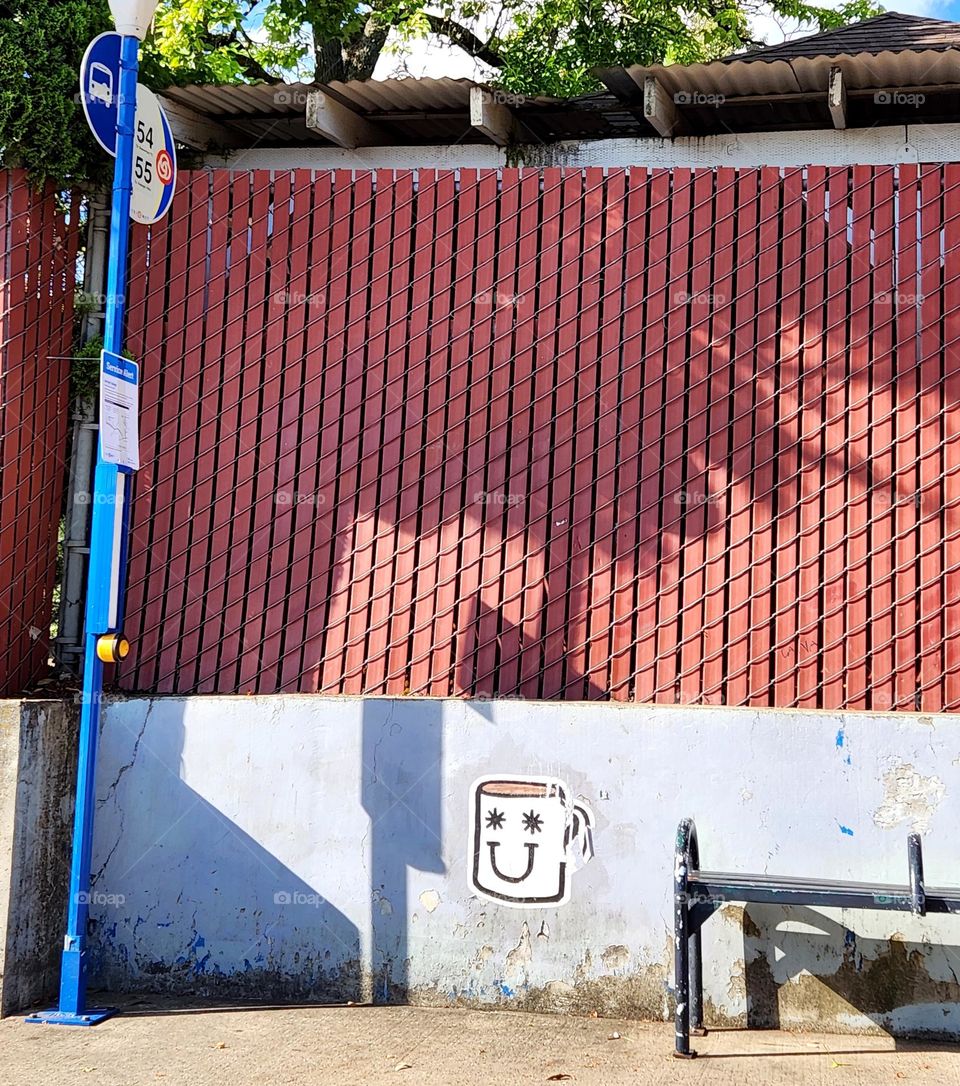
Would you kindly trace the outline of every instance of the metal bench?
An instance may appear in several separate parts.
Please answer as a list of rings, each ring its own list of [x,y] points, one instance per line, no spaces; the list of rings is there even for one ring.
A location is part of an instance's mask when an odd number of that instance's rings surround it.
[[[679,826],[676,839],[674,876],[676,1033],[674,1056],[689,1059],[697,1055],[690,1047],[690,1034],[705,1035],[702,1014],[702,959],[700,933],[703,923],[724,903],[735,902],[908,911],[919,917],[931,913],[960,913],[960,889],[925,888],[920,834],[908,835],[909,886],[903,886],[705,871],[700,869],[697,834],[693,819],[684,819]]]

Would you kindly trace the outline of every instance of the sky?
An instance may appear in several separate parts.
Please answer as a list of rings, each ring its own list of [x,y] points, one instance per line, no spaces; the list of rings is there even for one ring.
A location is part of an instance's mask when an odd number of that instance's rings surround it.
[[[469,57],[462,51],[433,39],[412,43],[401,43],[395,40],[388,43],[396,52],[387,51],[381,56],[373,77],[383,79],[398,75],[467,78],[482,80],[490,78],[494,71]],[[960,21],[960,0],[896,0],[883,4],[886,10],[927,16],[940,19]],[[775,44],[783,40],[786,35],[796,36],[796,26],[781,27],[772,17],[762,16],[754,20],[754,28],[758,37],[770,44]],[[820,0],[826,6],[830,6],[830,0]]]

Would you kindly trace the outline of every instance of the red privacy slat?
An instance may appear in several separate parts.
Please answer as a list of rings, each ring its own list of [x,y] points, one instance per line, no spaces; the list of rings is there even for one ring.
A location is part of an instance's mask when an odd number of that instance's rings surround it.
[[[943,548],[945,571],[944,595],[945,657],[945,709],[960,709],[960,415],[960,308],[952,304],[944,309],[944,370],[943,383],[944,429],[944,535]],[[945,252],[943,288],[946,296],[952,300],[960,289],[960,169],[954,164],[944,169],[945,192],[944,196]]]
[[[934,711],[960,705],[956,619],[960,606],[959,326],[949,300],[959,281],[960,180],[956,167],[810,167],[806,169],[409,171],[186,174],[169,221],[134,233],[131,346],[144,360],[144,459],[134,511],[128,626],[136,651],[120,670],[121,686],[138,689],[593,698]]]
[[[867,580],[868,648],[867,680],[874,709],[891,708],[894,704],[894,569],[895,496],[892,490],[894,457],[894,404],[893,333],[896,316],[894,292],[894,168],[888,167],[874,171],[873,224],[876,240],[869,328],[872,364],[868,427],[870,440],[870,462],[863,470],[867,481],[870,509]]]
[[[916,337],[918,322],[918,234],[916,218],[919,200],[918,169],[912,166],[902,166],[899,172],[897,279],[895,283],[896,329],[894,495],[897,514],[895,524],[896,547],[895,556],[896,580],[895,604],[896,675],[895,706],[908,709],[922,707],[918,672],[919,644],[918,588],[919,584],[917,529],[920,498],[918,463],[918,388]]]
[[[608,324],[605,319],[607,343],[618,353],[622,350],[623,368],[618,397],[621,418],[614,411],[616,472],[612,517],[615,530],[611,644],[611,696],[619,700],[631,698],[634,675],[634,630],[638,568],[637,542],[640,481],[637,470],[640,456],[640,408],[643,372],[644,267],[647,261],[643,247],[636,242],[645,235],[648,200],[646,171],[636,170],[624,178],[626,189],[619,212],[620,242],[623,251],[622,302],[613,294],[607,305],[614,314],[622,310],[622,320]]]
[[[942,549],[944,500],[943,463],[943,330],[941,324],[944,297],[942,293],[943,266],[940,258],[943,222],[942,191],[943,167],[924,166],[921,183],[920,300],[919,374],[920,436],[920,601],[921,695],[923,704],[933,712],[943,708],[944,644],[942,575],[945,563]]]
[[[0,696],[16,695],[45,673],[51,650],[49,634],[57,556],[57,534],[63,495],[68,409],[69,354],[73,338],[73,303],[81,200],[57,193],[49,186],[37,190],[21,170],[0,171],[0,455]]]
[[[873,169],[858,166],[852,172],[852,221],[849,269],[849,320],[847,436],[847,507],[844,531],[846,539],[845,634],[845,699],[852,708],[866,708],[868,639],[870,632],[868,613],[869,575],[867,564],[868,545],[869,479],[865,469],[869,462],[869,407],[872,390],[870,377],[871,319],[871,300],[875,291],[870,258],[870,228],[874,194],[872,190]]]
[[[798,168],[786,172],[783,182],[781,246],[780,250],[781,286],[779,333],[779,371],[773,397],[778,420],[776,432],[777,446],[778,508],[774,523],[776,542],[773,573],[775,585],[773,606],[774,610],[773,665],[775,672],[775,698],[788,705],[796,696],[797,661],[798,657],[800,534],[800,484],[803,460],[803,445],[801,431],[801,329],[803,273],[803,175]]]
[[[662,451],[660,438],[662,423],[666,294],[667,286],[671,195],[671,176],[666,170],[653,171],[649,186],[650,219],[645,292],[646,301],[643,345],[639,355],[643,382],[642,398],[637,413],[626,417],[639,429],[639,520],[637,616],[634,638],[636,643],[636,672],[635,697],[641,701],[654,700],[657,689],[657,640],[659,605],[658,583],[661,536],[661,487]]]

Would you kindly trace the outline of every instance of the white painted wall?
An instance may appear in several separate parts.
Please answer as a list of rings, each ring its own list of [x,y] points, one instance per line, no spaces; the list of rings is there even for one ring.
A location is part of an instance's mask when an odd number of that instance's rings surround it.
[[[277,696],[134,699],[108,705],[102,730],[94,859],[95,981],[112,988],[277,998],[403,998],[662,1016],[669,1013],[672,850],[676,824],[684,814],[697,818],[704,867],[906,883],[906,833],[923,831],[928,884],[960,883],[958,719],[952,717],[601,704]],[[816,1028],[914,1028],[959,1032],[960,918],[914,919],[906,915],[750,907],[747,925],[735,906],[710,919],[705,930],[706,993],[712,1015]],[[468,794],[472,781],[489,772],[559,776],[595,813],[595,858],[575,874],[568,905],[523,911],[478,900],[467,887]],[[873,990],[895,969],[906,970],[897,1008]],[[762,973],[781,985],[779,996],[756,986]]]
[[[225,167],[235,170],[268,169],[492,168],[509,165],[595,167],[706,168],[720,166],[737,167],[960,162],[960,124],[935,124],[861,129],[744,133],[670,139],[650,138],[626,138],[525,146],[510,152],[492,145],[463,144],[416,147],[363,147],[352,150],[316,147],[242,149],[225,156],[210,155],[203,161],[211,168]]]

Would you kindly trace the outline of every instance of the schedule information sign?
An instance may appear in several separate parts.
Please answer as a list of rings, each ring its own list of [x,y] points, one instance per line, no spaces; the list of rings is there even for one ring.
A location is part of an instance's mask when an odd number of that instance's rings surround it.
[[[134,362],[104,350],[101,354],[100,396],[100,432],[101,454],[104,461],[134,471],[140,468],[138,417],[139,366]]]

